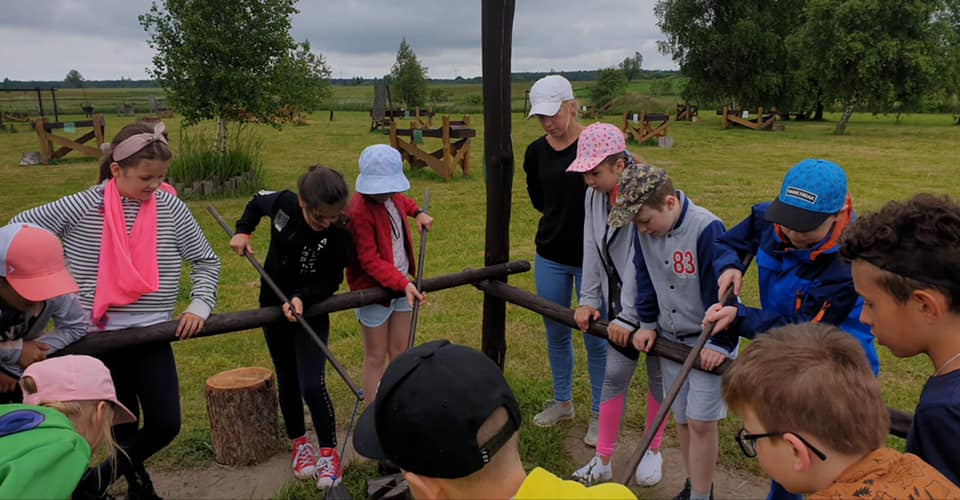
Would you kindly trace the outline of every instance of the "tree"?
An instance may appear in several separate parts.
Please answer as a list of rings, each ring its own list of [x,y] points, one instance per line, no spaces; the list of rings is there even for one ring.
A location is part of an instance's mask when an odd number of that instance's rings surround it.
[[[626,76],[622,70],[615,68],[606,68],[598,71],[597,79],[595,84],[590,89],[591,96],[593,104],[598,111],[605,109],[610,106],[613,100],[624,94],[628,83]]]
[[[71,69],[66,76],[64,80],[65,84],[70,87],[77,88],[82,87],[84,79],[77,69]]]
[[[930,27],[934,4],[925,0],[807,0],[804,12],[805,21],[790,41],[794,51],[806,55],[801,60],[805,74],[816,74],[818,82],[827,96],[838,101],[845,108],[835,130],[836,135],[843,134],[854,110],[861,106],[877,109],[891,109],[895,103],[908,103],[918,101],[933,85],[935,68],[935,45]]]
[[[666,40],[659,42],[658,47],[662,53],[669,54],[680,67],[683,75],[689,77],[685,97],[731,102],[738,107],[773,106],[789,106],[793,98],[795,76],[790,69],[790,55],[784,41],[802,18],[803,0],[770,0],[743,2],[688,0],[660,0],[655,8],[659,26],[666,36]]]
[[[290,35],[292,15],[298,12],[294,7],[295,0],[223,0],[215,2],[202,2],[187,0],[161,0],[160,6],[154,1],[149,12],[139,17],[140,23],[150,35],[148,43],[156,52],[150,74],[165,91],[169,103],[182,115],[187,126],[208,119],[217,119],[216,151],[226,152],[227,122],[255,120],[276,125],[294,112],[315,110],[330,93],[329,82],[330,71],[321,55],[311,52],[308,42],[296,43]]]
[[[960,0],[938,0],[933,22],[935,48],[937,52],[935,73],[938,77],[936,83],[938,97],[945,103],[952,103],[951,107],[953,111],[957,111],[956,103],[960,98],[960,57]],[[955,124],[960,126],[960,113],[955,117]]]
[[[423,67],[414,52],[403,37],[395,61],[391,69],[389,83],[393,89],[392,97],[405,104],[407,108],[422,106],[426,101],[428,94],[428,85],[426,79],[427,68]]]
[[[641,71],[641,69],[643,58],[642,54],[637,50],[632,57],[628,57],[619,63],[619,67],[624,73],[628,82],[638,77]]]

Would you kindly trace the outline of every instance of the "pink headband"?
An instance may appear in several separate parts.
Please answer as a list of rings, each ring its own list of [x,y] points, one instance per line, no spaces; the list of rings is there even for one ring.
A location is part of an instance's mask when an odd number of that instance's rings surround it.
[[[164,123],[160,122],[156,124],[152,133],[148,132],[133,135],[122,141],[112,149],[112,157],[113,161],[118,162],[128,158],[150,144],[157,141],[167,144],[167,140],[163,135],[165,128]],[[106,142],[101,148],[104,152],[108,152],[111,145]]]

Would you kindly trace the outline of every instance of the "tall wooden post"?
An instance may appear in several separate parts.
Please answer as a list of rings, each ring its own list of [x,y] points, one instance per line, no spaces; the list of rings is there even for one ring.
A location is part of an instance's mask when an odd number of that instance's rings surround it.
[[[511,136],[511,72],[512,28],[516,0],[482,0],[482,63],[484,115],[484,148],[486,196],[485,265],[507,262],[509,258],[509,234],[514,166],[514,157]],[[505,360],[506,342],[505,336],[506,308],[504,300],[485,293],[483,305],[482,350],[502,368]]]

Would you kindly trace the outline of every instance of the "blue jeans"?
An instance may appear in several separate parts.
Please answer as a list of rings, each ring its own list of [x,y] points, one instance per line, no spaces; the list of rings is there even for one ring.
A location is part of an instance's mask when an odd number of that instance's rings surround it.
[[[555,401],[564,402],[572,401],[572,378],[574,363],[573,343],[570,328],[544,317],[546,331],[548,354],[552,375]],[[535,255],[535,279],[538,296],[569,309],[574,285],[579,296],[581,284],[581,268],[562,264]],[[591,386],[592,402],[592,411],[599,411],[605,368],[607,343],[605,339],[583,334],[587,355],[588,369]]]

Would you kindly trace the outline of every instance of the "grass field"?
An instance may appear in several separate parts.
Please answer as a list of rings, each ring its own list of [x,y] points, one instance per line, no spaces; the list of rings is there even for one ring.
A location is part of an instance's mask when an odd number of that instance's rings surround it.
[[[666,169],[692,199],[716,213],[729,226],[747,215],[750,205],[773,198],[786,169],[807,156],[834,159],[847,170],[855,206],[861,212],[875,209],[889,199],[901,199],[920,191],[958,194],[960,182],[956,165],[960,132],[947,115],[909,115],[897,126],[892,118],[855,114],[847,136],[833,136],[833,123],[786,123],[786,132],[774,133],[737,129],[721,131],[718,117],[704,113],[702,123],[672,123],[670,131],[676,142],[672,149],[630,145],[631,151]],[[471,117],[479,132],[472,149],[474,172],[446,183],[428,171],[411,172],[412,196],[421,200],[425,187],[431,191],[431,209],[436,221],[428,246],[426,273],[431,276],[482,266],[484,209],[482,113]],[[220,371],[239,366],[271,366],[260,332],[251,331],[176,344],[183,406],[183,430],[175,442],[152,460],[155,467],[182,468],[207,463],[212,459],[203,394],[204,379]],[[364,146],[388,141],[384,135],[368,133],[369,118],[365,112],[337,112],[332,123],[323,112],[310,117],[314,125],[276,130],[264,126],[252,129],[264,139],[266,182],[270,189],[290,188],[307,165],[319,162],[344,172],[351,186],[358,172],[357,157]],[[96,161],[72,158],[55,166],[19,167],[20,153],[39,150],[36,135],[20,124],[17,133],[0,133],[0,173],[4,194],[0,200],[0,220],[6,221],[20,211],[90,186],[96,180]],[[512,305],[508,310],[506,373],[521,403],[526,423],[552,393],[541,318]],[[255,308],[259,278],[246,261],[228,252],[227,238],[204,210],[210,202],[229,220],[239,216],[247,198],[228,198],[188,203],[223,262],[218,312]],[[444,338],[479,347],[481,294],[470,287],[431,293],[421,313],[418,341]],[[526,145],[541,133],[537,124],[515,113],[513,136],[516,165],[511,226],[511,259],[534,260],[533,240],[538,216],[527,199],[521,162]],[[912,412],[921,387],[932,371],[927,359],[897,360],[881,347],[881,380],[887,405]],[[522,452],[527,466],[541,465],[563,475],[574,467],[562,451],[564,426],[544,430],[528,424],[522,429]],[[363,346],[352,310],[332,314],[331,349],[359,382]],[[755,461],[743,458],[732,437],[739,424],[729,419],[721,424],[721,464],[756,471]],[[585,423],[590,396],[582,347],[578,350],[574,395],[580,424]],[[327,378],[343,428],[354,403],[346,387],[330,369]],[[643,420],[644,386],[635,383],[625,423],[637,429]],[[511,277],[511,284],[534,291],[533,273]],[[108,115],[108,137],[131,119]],[[744,301],[756,304],[755,277],[749,274]],[[267,248],[264,232],[256,232],[252,243],[262,256]],[[167,120],[171,138],[178,137],[179,119]],[[291,486],[282,496],[298,496],[297,486]],[[350,482],[355,489],[361,486],[356,474]],[[891,445],[902,446],[902,441],[891,438]],[[605,121],[619,123],[613,115]]]

